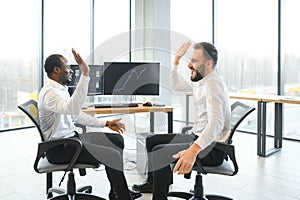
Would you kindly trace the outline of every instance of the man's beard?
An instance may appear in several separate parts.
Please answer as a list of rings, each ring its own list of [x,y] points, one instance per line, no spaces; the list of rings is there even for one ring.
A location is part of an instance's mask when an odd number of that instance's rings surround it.
[[[64,72],[64,75],[60,77],[60,82],[64,84],[65,85],[69,84],[73,81],[71,80],[70,80],[69,76],[71,76],[68,72]]]
[[[66,85],[71,83],[72,81],[68,79],[67,78],[65,85],[66,83]]]
[[[196,82],[201,81],[199,80],[203,79],[203,76],[197,71],[195,71],[196,75],[197,76],[192,77],[191,75],[191,81]]]

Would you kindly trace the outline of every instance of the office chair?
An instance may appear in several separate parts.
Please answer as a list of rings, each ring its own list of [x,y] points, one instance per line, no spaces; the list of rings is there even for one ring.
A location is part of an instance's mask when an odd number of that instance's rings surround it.
[[[204,195],[203,189],[202,178],[202,174],[209,174],[207,173],[234,176],[238,171],[238,165],[236,161],[234,147],[232,144],[232,139],[233,135],[237,128],[240,124],[249,114],[256,109],[240,102],[236,102],[231,105],[231,130],[230,134],[228,138],[225,142],[214,142],[202,151],[200,152],[192,169],[192,171],[197,171],[195,182],[194,189],[189,192],[179,192],[173,191],[168,193],[168,196],[182,198],[188,200],[188,199],[199,200],[231,200],[231,198],[226,197],[218,195]],[[208,153],[213,147],[225,153],[225,158],[223,162],[220,166],[203,166],[200,161],[200,157],[202,157]],[[189,126],[182,129],[182,133],[184,134],[193,127]],[[190,178],[191,172],[183,176],[186,178]],[[228,156],[230,159],[229,161]]]
[[[46,173],[46,191],[47,199],[60,200],[71,199],[82,200],[80,199],[89,200],[103,200],[105,199],[89,194],[93,191],[91,186],[85,186],[81,187],[76,190],[76,185],[74,177],[73,169],[79,169],[80,175],[85,175],[85,168],[98,168],[100,165],[84,164],[85,163],[79,164],[75,163],[80,153],[82,146],[81,141],[76,139],[66,138],[45,141],[43,133],[40,127],[39,116],[37,102],[33,100],[29,100],[29,101],[17,107],[21,110],[29,117],[34,124],[40,134],[41,141],[38,145],[38,150],[36,159],[34,165],[34,170],[38,173]],[[48,161],[45,155],[46,151],[54,147],[63,144],[68,144],[73,145],[76,149],[73,157],[69,163],[65,164],[53,164]],[[52,172],[56,171],[65,171],[64,177],[67,171],[68,173],[67,190],[60,188],[52,188]],[[85,126],[79,124],[75,124],[80,127],[85,131]],[[53,193],[57,193],[59,195],[53,197]]]

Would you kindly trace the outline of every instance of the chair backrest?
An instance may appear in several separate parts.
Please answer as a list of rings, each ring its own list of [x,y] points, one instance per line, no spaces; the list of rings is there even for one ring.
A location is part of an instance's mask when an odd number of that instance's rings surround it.
[[[43,135],[40,125],[39,116],[38,108],[37,103],[35,100],[30,100],[17,107],[24,112],[31,120],[34,124],[38,130],[41,138],[41,141],[45,141]]]
[[[237,128],[240,124],[249,114],[255,110],[255,108],[245,104],[237,101],[231,105],[231,131],[230,135],[227,140],[227,143],[230,144],[232,143],[232,139],[233,135]]]

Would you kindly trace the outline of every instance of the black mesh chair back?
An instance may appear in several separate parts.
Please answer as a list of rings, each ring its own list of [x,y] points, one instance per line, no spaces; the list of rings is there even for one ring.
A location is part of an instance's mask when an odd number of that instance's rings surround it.
[[[232,143],[232,139],[233,135],[235,132],[237,128],[241,123],[249,114],[255,110],[255,108],[243,103],[237,101],[231,105],[231,131],[230,135],[227,140],[227,143],[230,144]]]
[[[37,104],[37,102],[33,100],[30,100],[23,104],[18,106],[18,108],[24,112],[31,120],[34,124],[38,130],[41,138],[41,141],[45,141],[42,131],[40,126],[39,115]]]

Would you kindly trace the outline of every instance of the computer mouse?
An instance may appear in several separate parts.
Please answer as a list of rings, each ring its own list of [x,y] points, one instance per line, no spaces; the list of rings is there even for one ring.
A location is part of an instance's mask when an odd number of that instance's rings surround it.
[[[152,106],[152,103],[150,102],[147,102],[143,103],[143,106]]]

